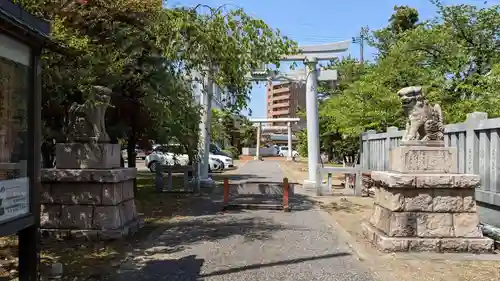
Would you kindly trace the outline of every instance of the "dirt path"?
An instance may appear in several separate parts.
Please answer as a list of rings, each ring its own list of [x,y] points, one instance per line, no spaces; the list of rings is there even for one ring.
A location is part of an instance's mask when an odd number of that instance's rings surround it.
[[[194,215],[171,222],[170,227],[154,240],[150,248],[123,267],[122,272],[116,280],[133,280],[137,281],[158,280],[208,280],[212,281],[247,280],[292,280],[296,281],[329,280],[341,280],[364,281],[373,280],[370,274],[351,252],[349,247],[338,237],[336,233],[322,217],[318,208],[308,208],[304,210],[289,212],[263,210],[217,213],[221,206],[215,203],[210,210],[204,209],[206,215],[200,216]],[[249,181],[256,176],[260,181],[273,182],[281,182],[283,174],[277,161],[251,161],[230,175],[234,179],[246,177]]]

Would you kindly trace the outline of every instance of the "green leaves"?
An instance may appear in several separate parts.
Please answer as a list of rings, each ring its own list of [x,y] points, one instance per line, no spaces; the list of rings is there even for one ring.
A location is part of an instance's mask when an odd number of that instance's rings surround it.
[[[250,70],[263,64],[278,63],[280,58],[296,49],[296,44],[269,27],[261,20],[250,17],[241,9],[226,12],[222,9],[211,9],[211,14],[203,14],[191,9],[164,9],[160,0],[89,0],[84,3],[72,0],[17,0],[29,11],[50,21],[53,29],[52,38],[68,49],[69,53],[59,54],[48,52],[44,54],[43,111],[45,122],[53,133],[64,131],[65,113],[69,104],[87,99],[89,86],[98,84],[113,88],[112,107],[108,111],[107,118],[108,128],[113,138],[126,138],[131,142],[152,139],[163,143],[176,142],[184,144],[191,152],[196,151],[200,108],[194,101],[190,73],[195,70],[204,74],[210,69],[219,87],[229,89],[235,103],[229,105],[228,111],[236,111],[247,106],[251,84],[245,77]]]
[[[418,11],[409,7],[396,7],[387,27],[373,32],[370,43],[378,48],[379,54],[375,62],[361,65],[351,58],[333,61],[329,67],[338,70],[340,80],[334,88],[327,84],[321,84],[326,100],[320,103],[320,119],[323,149],[327,151],[330,143],[345,154],[349,153],[347,148],[360,133],[370,129],[382,132],[389,126],[403,127],[405,121],[399,100],[395,93],[404,86],[423,85],[425,94],[431,103],[439,103],[442,107],[446,123],[464,122],[467,114],[474,111],[487,112],[490,117],[500,116],[500,37],[500,6],[484,8],[468,5],[458,5],[444,6],[435,0],[439,11],[435,19],[427,22],[418,23]],[[331,138],[339,133],[341,137]]]
[[[250,71],[264,64],[279,64],[280,58],[286,54],[293,53],[297,47],[296,43],[280,35],[278,31],[273,30],[261,20],[250,17],[241,9],[225,12],[221,9],[212,9],[210,14],[199,14],[187,9],[172,9],[163,11],[162,15],[165,34],[160,38],[160,42],[166,46],[165,50],[171,51],[173,43],[179,48],[174,47],[172,52],[166,53],[166,56],[174,60],[181,61],[186,71],[196,70],[203,73],[211,68],[216,82],[222,88],[229,89],[235,103],[231,105],[237,110],[245,107],[248,100],[248,95],[251,89],[251,82],[245,77]]]

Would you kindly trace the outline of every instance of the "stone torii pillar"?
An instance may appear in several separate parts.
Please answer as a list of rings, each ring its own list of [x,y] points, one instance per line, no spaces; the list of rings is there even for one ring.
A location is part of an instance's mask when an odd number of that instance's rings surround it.
[[[256,154],[254,158],[254,160],[260,160],[260,149],[261,131],[262,123],[259,122],[258,124],[257,131],[256,149]]]
[[[293,157],[293,153],[291,152],[293,151],[292,146],[292,126],[291,122],[288,122],[287,124],[287,128],[288,146],[288,155],[286,160],[289,161],[291,161]]]
[[[302,61],[306,66],[306,106],[308,153],[308,179],[304,181],[304,187],[315,190],[319,190],[321,184],[321,180],[318,176],[318,165],[320,161],[319,142],[319,126],[318,107],[317,84],[317,80],[326,80],[331,79],[334,75],[336,79],[336,72],[332,71],[325,71],[324,75],[320,74],[317,68],[317,64],[319,60],[330,60],[337,57],[339,53],[346,51],[350,45],[350,41],[343,41],[343,42],[306,46],[299,47],[300,54],[287,56],[281,59],[284,61]]]

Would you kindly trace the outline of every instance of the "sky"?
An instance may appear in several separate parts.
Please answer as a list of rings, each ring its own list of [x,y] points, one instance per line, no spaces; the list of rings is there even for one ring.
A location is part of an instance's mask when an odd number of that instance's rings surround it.
[[[176,6],[193,6],[200,4],[216,7],[227,4],[227,8],[243,8],[247,14],[263,20],[271,27],[280,30],[282,34],[287,36],[296,41],[301,45],[321,44],[340,41],[349,40],[354,36],[358,36],[361,28],[367,26],[372,30],[380,29],[386,26],[395,5],[407,5],[419,10],[420,20],[427,20],[436,16],[436,7],[427,0],[303,0],[168,0],[167,5],[171,7]],[[265,84],[254,85],[251,94],[251,100],[248,107],[251,109],[253,118],[266,118]],[[483,5],[484,0],[441,0],[445,5],[458,4],[466,4]],[[350,55],[359,58],[360,51],[358,44],[351,44],[350,50],[340,55]],[[369,47],[365,47],[365,60],[372,60],[375,50]],[[489,4],[500,4],[500,0],[488,1]]]

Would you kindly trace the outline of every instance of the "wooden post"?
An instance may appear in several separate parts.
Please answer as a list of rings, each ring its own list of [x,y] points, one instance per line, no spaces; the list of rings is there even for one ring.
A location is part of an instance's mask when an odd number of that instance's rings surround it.
[[[229,181],[227,177],[223,179],[225,180],[224,181],[223,200],[223,204],[224,204],[223,208],[226,209],[229,203]]]
[[[289,212],[290,211],[289,206],[289,185],[288,178],[285,177],[283,180],[283,209],[285,212]]]

